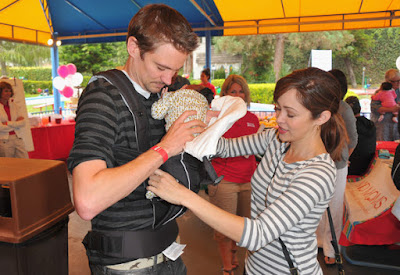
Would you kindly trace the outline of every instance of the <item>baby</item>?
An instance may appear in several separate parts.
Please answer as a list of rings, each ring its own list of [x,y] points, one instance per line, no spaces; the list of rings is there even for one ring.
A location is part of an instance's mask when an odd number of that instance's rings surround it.
[[[190,110],[196,110],[198,115],[194,116],[189,116],[186,121],[197,119],[202,121],[206,123],[206,114],[209,109],[209,104],[207,100],[203,95],[198,92],[194,90],[188,89],[181,89],[174,92],[163,92],[162,97],[156,102],[152,106],[152,117],[156,119],[161,119],[165,118],[166,124],[166,132],[170,128],[174,121],[184,112]]]
[[[392,84],[388,82],[383,82],[380,88],[376,94],[371,97],[372,100],[377,100],[381,101],[382,108],[383,107],[393,107],[397,105],[396,101],[395,100],[397,96],[395,92],[392,88]],[[392,122],[398,123],[398,119],[397,118],[398,112],[392,112],[393,116],[392,120],[394,121]],[[384,113],[381,113],[378,119],[378,122],[381,122],[384,118]]]
[[[154,119],[165,119],[166,123],[165,127],[167,131],[178,117],[184,112],[189,110],[193,110],[197,111],[197,115],[189,116],[186,121],[197,119],[206,123],[206,115],[209,108],[209,103],[206,98],[199,91],[184,88],[173,92],[167,92],[163,89],[162,97],[156,102],[152,106],[151,114]],[[204,156],[202,160],[206,171],[213,184],[218,184],[222,180],[223,176],[218,177],[208,158]]]

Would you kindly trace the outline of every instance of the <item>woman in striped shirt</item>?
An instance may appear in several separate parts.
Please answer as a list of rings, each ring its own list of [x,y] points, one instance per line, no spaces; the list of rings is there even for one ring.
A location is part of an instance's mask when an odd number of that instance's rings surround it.
[[[170,202],[183,205],[216,230],[220,231],[243,247],[247,247],[246,274],[290,274],[288,262],[284,255],[280,239],[287,248],[290,258],[300,274],[323,274],[317,259],[317,244],[315,232],[321,217],[327,207],[335,188],[336,169],[333,161],[340,159],[342,148],[347,136],[342,118],[338,115],[339,101],[335,91],[339,86],[337,81],[331,74],[316,68],[308,68],[296,71],[278,81],[274,93],[278,130],[270,129],[261,133],[232,139],[221,138],[216,149],[216,155],[220,157],[232,157],[242,155],[263,154],[264,156],[251,179],[252,190],[251,203],[251,219],[233,215],[218,208],[181,186],[167,173],[157,170],[150,178],[148,189]]]

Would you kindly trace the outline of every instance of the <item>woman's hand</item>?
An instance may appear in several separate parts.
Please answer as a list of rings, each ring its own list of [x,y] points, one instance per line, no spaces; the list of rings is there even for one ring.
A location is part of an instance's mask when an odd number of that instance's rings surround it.
[[[194,193],[180,184],[169,174],[159,169],[157,169],[149,178],[147,190],[151,191],[163,199],[173,204],[182,205],[185,197],[188,193],[186,192]]]
[[[221,111],[218,111],[208,110],[206,114],[206,121],[207,125],[209,124],[211,119],[215,117],[217,118],[219,116],[220,112]]]

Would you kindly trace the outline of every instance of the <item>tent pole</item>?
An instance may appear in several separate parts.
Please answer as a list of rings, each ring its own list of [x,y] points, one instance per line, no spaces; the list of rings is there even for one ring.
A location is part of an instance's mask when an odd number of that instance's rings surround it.
[[[209,30],[207,31],[205,31],[206,37],[206,61],[205,59],[206,66],[204,67],[209,68],[211,72],[211,31]],[[207,25],[209,25],[208,23]]]
[[[51,49],[51,53],[52,73],[52,81],[57,75],[57,69],[59,65],[58,46],[54,42],[52,46]],[[58,90],[54,87],[54,83],[53,85],[53,89],[54,105],[54,111],[57,115],[59,113],[60,103],[60,94]],[[55,36],[53,40],[56,41],[56,37]]]

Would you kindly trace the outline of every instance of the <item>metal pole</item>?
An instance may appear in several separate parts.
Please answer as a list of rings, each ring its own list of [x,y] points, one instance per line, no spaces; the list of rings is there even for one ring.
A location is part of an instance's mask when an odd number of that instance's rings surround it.
[[[206,31],[206,62],[206,68],[210,68],[211,71],[211,31]],[[211,82],[211,79],[210,80]]]
[[[366,68],[364,66],[363,68],[362,79],[362,83],[364,90],[365,94],[366,93],[366,89],[365,76],[365,72]]]
[[[56,44],[57,37],[56,34],[53,38],[54,43],[53,44],[51,50],[52,73],[52,81],[57,75],[57,69],[59,65],[58,47]],[[54,105],[54,111],[57,115],[59,113],[60,101],[60,94],[58,90],[54,87],[54,83],[53,85],[53,89]]]

